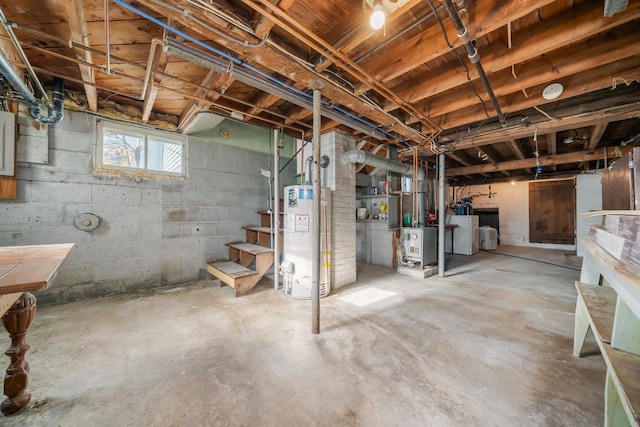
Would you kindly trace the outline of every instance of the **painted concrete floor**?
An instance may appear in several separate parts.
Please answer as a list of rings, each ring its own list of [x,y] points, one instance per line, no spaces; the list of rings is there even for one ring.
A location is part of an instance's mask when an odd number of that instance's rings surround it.
[[[211,281],[141,296],[122,296],[40,308],[29,334],[32,402],[21,414],[0,419],[0,426],[497,426],[602,426],[605,365],[593,341],[587,344],[593,355],[579,359],[572,357],[573,314],[576,295],[573,284],[580,272],[551,264],[579,266],[579,259],[557,251],[505,248],[508,253],[545,260],[545,264],[493,253],[448,257],[448,277],[420,279],[398,275],[391,269],[360,264],[357,283],[322,300],[322,334],[310,335],[310,302],[288,299],[272,289],[267,279],[246,297],[234,298],[230,289]],[[9,345],[7,336],[0,338],[0,347]]]

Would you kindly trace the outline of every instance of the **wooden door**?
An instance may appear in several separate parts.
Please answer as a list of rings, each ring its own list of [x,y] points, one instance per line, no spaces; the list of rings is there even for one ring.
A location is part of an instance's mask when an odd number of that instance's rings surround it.
[[[575,211],[576,207],[575,196],[575,180],[563,180],[559,181],[531,182],[529,186],[529,239],[531,243],[571,244],[575,244]]]
[[[607,169],[602,174],[602,208],[605,210],[625,210],[634,209],[634,201],[632,196],[633,192],[632,187],[632,176],[630,166],[631,154],[628,153],[619,158]]]

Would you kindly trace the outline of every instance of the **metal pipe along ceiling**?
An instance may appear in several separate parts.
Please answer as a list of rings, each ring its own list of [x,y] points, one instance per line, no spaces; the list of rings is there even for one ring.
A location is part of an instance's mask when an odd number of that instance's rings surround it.
[[[222,60],[178,42],[172,40],[168,40],[165,47],[165,51],[172,55],[215,71],[221,74],[229,73],[233,78],[260,90],[276,95],[283,99],[304,108],[313,109],[312,101],[275,83],[253,74],[244,69],[240,66],[229,67],[229,64]],[[322,116],[326,117],[347,126],[351,128],[380,140],[384,140],[385,136],[380,132],[360,123],[354,121],[326,106],[322,106]]]
[[[344,153],[342,157],[344,162],[354,164],[358,163],[371,166],[406,176],[413,179],[414,175],[414,167],[394,160],[382,158],[376,155],[363,150],[352,150]],[[418,199],[418,227],[425,227],[425,212],[426,208],[425,203],[424,192],[426,177],[424,170],[418,168],[417,173],[417,183],[419,196]]]
[[[451,0],[442,0],[445,6],[459,38],[466,50],[470,61],[474,66],[491,100],[500,122],[502,126],[506,126],[507,122],[494,93],[487,76],[480,62],[480,56],[476,47],[473,43],[467,30],[461,20]]]
[[[63,116],[64,96],[64,81],[58,77],[54,78],[53,101],[53,105],[51,109],[45,104],[40,104],[36,98],[18,76],[8,61],[5,55],[0,50],[0,72],[29,105],[28,109],[31,116],[38,121],[50,125],[57,123],[62,120]],[[46,115],[42,113],[43,107],[51,111]]]

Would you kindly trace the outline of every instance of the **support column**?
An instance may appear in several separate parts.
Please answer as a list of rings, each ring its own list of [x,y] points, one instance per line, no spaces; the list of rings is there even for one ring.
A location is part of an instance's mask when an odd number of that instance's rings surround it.
[[[314,163],[313,186],[314,199],[313,200],[313,212],[312,259],[313,273],[312,280],[312,334],[320,334],[320,280],[321,258],[321,244],[320,233],[321,227],[320,223],[322,215],[321,208],[321,170],[320,166],[321,156],[321,143],[320,139],[321,123],[321,94],[320,90],[324,83],[319,81],[313,83],[312,87],[313,91],[313,153]]]
[[[279,134],[278,129],[274,129],[273,135],[274,165],[272,173],[273,173],[273,212],[272,210],[273,218],[274,233],[273,236],[274,260],[274,289],[278,291],[279,287],[280,249],[280,219],[279,186]]]
[[[11,339],[11,345],[5,354],[11,358],[11,362],[6,371],[4,382],[4,394],[8,397],[0,405],[1,412],[5,415],[11,415],[21,410],[30,402],[31,396],[27,391],[29,367],[24,354],[29,350],[30,346],[26,341],[26,333],[34,318],[36,310],[36,299],[31,293],[24,293],[2,317],[2,322]]]
[[[445,271],[445,223],[446,219],[445,202],[445,154],[439,154],[439,183],[438,232],[438,273],[440,277],[444,277]]]

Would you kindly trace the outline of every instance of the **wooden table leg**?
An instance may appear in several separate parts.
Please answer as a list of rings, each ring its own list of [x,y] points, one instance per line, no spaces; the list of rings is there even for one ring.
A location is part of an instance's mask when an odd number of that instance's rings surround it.
[[[2,317],[2,322],[11,339],[11,345],[5,354],[11,358],[11,362],[6,371],[4,382],[4,394],[8,397],[0,405],[0,411],[5,415],[11,415],[21,410],[30,402],[31,396],[27,391],[29,366],[25,359],[25,354],[30,347],[25,340],[27,331],[33,320],[36,310],[36,299],[31,293],[24,293]]]

